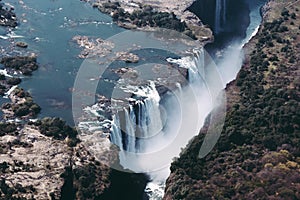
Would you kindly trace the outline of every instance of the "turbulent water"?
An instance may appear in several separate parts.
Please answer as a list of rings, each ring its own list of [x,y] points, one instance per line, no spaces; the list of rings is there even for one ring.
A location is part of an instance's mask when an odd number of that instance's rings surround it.
[[[135,108],[131,105],[129,105],[118,112],[113,116],[111,134],[111,141],[118,146],[122,150],[130,152],[137,153],[143,152],[143,141],[155,135],[161,131],[163,127],[161,115],[159,105],[160,101],[160,97],[155,87],[154,82],[149,82],[149,85],[139,89],[134,93],[137,95],[141,95],[146,99],[142,100],[136,101]]]

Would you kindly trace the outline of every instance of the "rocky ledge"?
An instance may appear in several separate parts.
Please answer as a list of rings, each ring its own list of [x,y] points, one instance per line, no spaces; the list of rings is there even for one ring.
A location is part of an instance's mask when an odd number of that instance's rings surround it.
[[[114,21],[120,26],[130,29],[146,29],[152,27],[157,27],[170,29],[185,33],[187,35],[193,38],[203,42],[211,41],[213,37],[211,30],[202,24],[200,19],[196,15],[186,9],[194,2],[189,0],[177,1],[172,1],[158,0],[154,1],[150,0],[149,1],[137,0],[131,1],[133,0],[114,0],[110,1],[102,0],[97,0],[93,2],[93,6],[97,8],[102,12],[111,15]]]
[[[300,102],[300,79],[299,58],[295,55],[299,55],[300,1],[290,1],[270,0],[264,9],[263,21],[258,33],[245,48],[246,58],[236,80],[228,84],[226,88],[227,104],[227,114],[223,130],[220,139],[212,151],[204,158],[200,159],[198,155],[209,123],[209,118],[198,136],[193,139],[190,144],[176,161],[172,163],[170,176],[167,181],[165,200],[184,199],[194,200],[203,199],[300,199],[300,123]],[[219,127],[219,122],[213,121],[212,127]]]

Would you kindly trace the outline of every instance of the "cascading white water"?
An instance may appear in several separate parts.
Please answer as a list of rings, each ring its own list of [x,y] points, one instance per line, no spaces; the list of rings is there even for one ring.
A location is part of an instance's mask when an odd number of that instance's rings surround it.
[[[124,109],[125,117],[126,129],[126,133],[130,133],[131,134],[135,133],[136,127],[136,117],[132,106],[130,105],[128,110],[126,109]],[[128,135],[126,138],[126,146],[128,151],[131,152],[136,152],[136,140],[135,135]]]
[[[136,101],[137,112],[135,112],[134,107],[130,105],[124,108],[113,116],[113,119],[111,131],[111,139],[112,143],[116,144],[122,150],[130,152],[144,152],[144,140],[152,136],[161,131],[162,127],[162,121],[159,107],[160,97],[155,87],[154,82],[150,82],[150,84],[143,88],[138,88],[138,90],[134,91],[135,94],[145,98],[145,99]],[[124,112],[124,115],[120,115],[121,111]],[[119,122],[125,122],[124,124]]]
[[[209,94],[204,82],[205,76],[205,52],[204,47],[200,49],[194,49],[192,56],[183,57],[179,59],[168,58],[167,61],[170,63],[178,64],[180,67],[188,69],[188,86],[180,88],[176,93],[175,97],[180,103],[179,107],[186,112],[180,113],[181,121],[179,125],[180,127],[171,128],[165,131],[166,135],[158,139],[168,144],[170,141],[173,142],[171,149],[172,153],[168,154],[167,156],[161,155],[165,160],[170,160],[170,164],[173,158],[178,156],[182,149],[184,147],[188,144],[189,138],[191,138],[197,134],[204,121],[204,120],[212,106]],[[147,186],[145,190],[149,196],[149,200],[159,200],[163,197],[165,185],[165,181],[169,175],[169,165],[166,168],[161,170],[149,173],[152,180]],[[175,108],[171,100],[167,109],[173,109],[175,110],[173,114],[178,112],[177,108]],[[180,141],[172,141],[172,136],[177,134],[177,136],[182,134],[183,138],[177,139]],[[173,127],[177,121],[172,119],[174,116],[168,116],[171,118],[170,122]]]
[[[199,49],[194,49],[193,52],[193,57],[184,57],[180,59],[177,59],[169,58],[166,60],[170,63],[178,64],[180,67],[188,69],[188,77],[189,83],[199,83],[199,74],[200,76],[200,77],[205,78],[205,74],[204,70],[205,64],[205,52],[203,48]]]
[[[111,134],[111,138],[110,138],[112,143],[116,144],[118,146],[122,149],[123,149],[122,136],[121,130],[120,128],[120,124],[119,115],[114,115],[113,118],[112,122],[112,126],[111,131],[115,134]]]

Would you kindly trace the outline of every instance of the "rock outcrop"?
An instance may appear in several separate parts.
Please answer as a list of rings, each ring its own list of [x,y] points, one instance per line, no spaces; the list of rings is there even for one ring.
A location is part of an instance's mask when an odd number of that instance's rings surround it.
[[[199,159],[198,154],[205,135],[209,120],[198,135],[192,140],[190,144],[176,161],[172,163],[170,176],[167,181],[166,191],[164,199],[168,200],[181,199],[278,199],[299,199],[300,177],[300,123],[300,104],[299,59],[296,55],[300,53],[299,45],[300,7],[300,1],[287,1],[271,0],[264,8],[263,21],[258,33],[246,46],[245,51],[246,56],[242,68],[237,76],[236,80],[228,84],[226,88],[227,103],[227,114],[224,127],[219,141],[212,151],[205,158]],[[218,126],[218,122],[212,122],[214,126]]]
[[[4,67],[8,69],[9,70],[13,70],[13,71],[21,73],[25,75],[31,75],[33,71],[34,71],[38,69],[37,59],[35,54],[34,54],[30,56],[21,56],[5,57],[1,59],[0,63],[4,65]]]

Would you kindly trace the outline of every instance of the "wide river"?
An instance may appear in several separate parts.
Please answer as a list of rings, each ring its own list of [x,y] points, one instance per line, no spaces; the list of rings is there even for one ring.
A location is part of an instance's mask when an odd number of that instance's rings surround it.
[[[19,26],[15,29],[9,29],[0,27],[0,32],[3,37],[0,41],[1,48],[7,48],[6,52],[19,54],[22,50],[18,48],[10,48],[8,42],[3,39],[7,36],[13,38],[8,40],[27,42],[29,46],[27,51],[34,52],[38,55],[38,61],[40,65],[39,70],[34,73],[32,77],[24,78],[21,87],[30,91],[33,96],[35,101],[43,108],[40,117],[47,116],[56,116],[61,117],[66,120],[69,124],[73,124],[71,108],[71,92],[76,74],[83,60],[76,57],[81,51],[72,40],[73,36],[80,35],[105,39],[119,33],[124,30],[113,23],[111,18],[95,9],[94,10],[90,4],[79,1],[69,0],[60,1],[46,0],[37,2],[34,0],[26,1],[9,1],[10,5],[14,6],[19,22]]]

